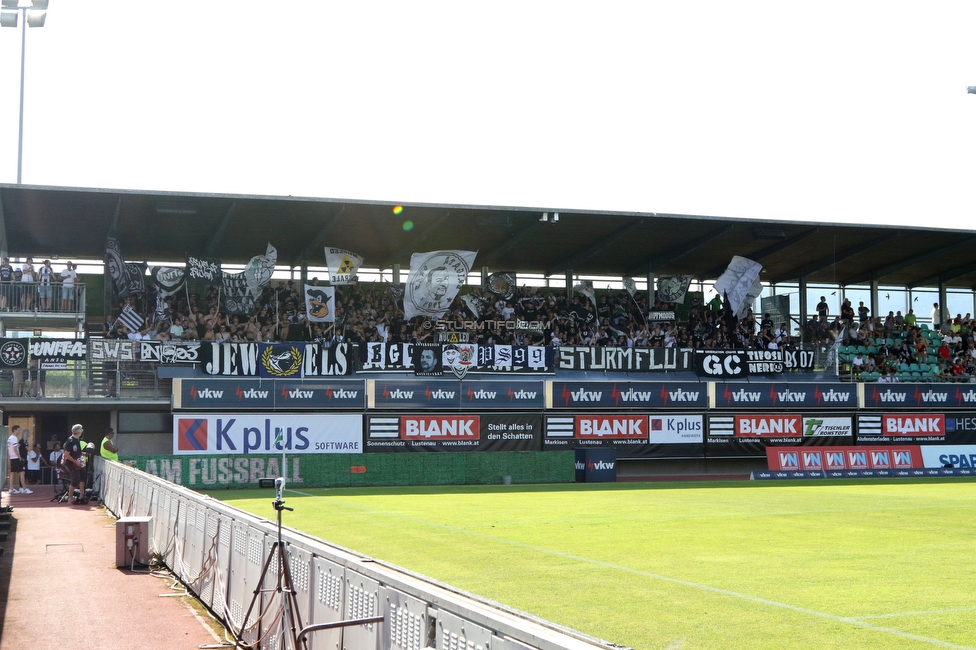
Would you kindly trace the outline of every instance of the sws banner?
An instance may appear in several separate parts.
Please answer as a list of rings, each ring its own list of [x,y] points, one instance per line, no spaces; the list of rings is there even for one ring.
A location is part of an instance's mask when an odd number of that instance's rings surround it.
[[[693,366],[692,349],[666,348],[623,348],[579,346],[563,346],[558,349],[558,366],[560,370],[590,370],[638,372],[670,372],[691,370]]]
[[[173,380],[173,410],[216,410],[231,411],[244,409],[305,410],[362,410],[366,403],[365,382],[360,380],[331,381],[319,380],[195,379],[178,378]]]
[[[716,383],[715,388],[715,408],[722,408],[797,408],[801,409],[820,408],[857,408],[857,385],[837,383],[812,384],[804,383],[751,383]]]
[[[307,415],[268,413],[241,415],[192,414],[174,414],[173,453],[177,455],[198,454],[273,454],[362,453],[362,415]]]
[[[370,452],[442,451],[539,451],[542,447],[542,419],[540,415],[517,414],[461,414],[419,415],[367,416],[365,451]]]
[[[870,408],[895,409],[942,408],[971,408],[976,405],[976,385],[968,384],[922,384],[884,385],[872,384],[865,387],[865,407]]]
[[[666,383],[646,382],[598,382],[552,381],[552,402],[546,406],[550,408],[571,408],[576,410],[590,408],[605,409],[609,407],[623,409],[686,409],[695,407],[704,408],[708,407],[708,397],[707,384],[670,382]]]

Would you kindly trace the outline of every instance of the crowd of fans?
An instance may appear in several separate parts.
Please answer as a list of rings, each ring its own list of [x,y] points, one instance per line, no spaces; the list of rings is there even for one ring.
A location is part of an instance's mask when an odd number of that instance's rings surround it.
[[[774,323],[766,313],[758,322],[750,310],[743,319],[734,319],[717,296],[706,305],[698,298],[689,298],[689,306],[657,302],[649,305],[644,292],[631,295],[625,291],[599,291],[596,305],[580,293],[568,300],[563,289],[520,287],[508,299],[478,288],[466,291],[455,300],[447,314],[433,323],[422,318],[404,319],[402,297],[387,283],[365,283],[337,287],[334,309],[336,323],[314,323],[307,320],[304,301],[295,281],[269,283],[260,297],[256,314],[235,316],[222,311],[219,291],[212,287],[204,293],[181,293],[164,299],[154,311],[148,300],[129,299],[118,305],[117,314],[128,304],[145,318],[143,328],[131,332],[119,318],[106,321],[105,337],[154,340],[194,340],[224,342],[321,340],[359,342],[432,342],[437,330],[465,331],[472,341],[482,344],[579,345],[631,347],[746,348],[773,349],[793,345],[788,323]]]
[[[827,345],[837,344],[843,372],[855,379],[871,379],[883,382],[921,379],[940,381],[970,381],[976,374],[976,323],[970,313],[945,316],[936,302],[930,317],[931,325],[919,324],[917,315],[912,308],[906,313],[890,311],[885,317],[872,317],[862,301],[856,311],[848,299],[841,305],[841,313],[830,321],[825,298],[821,297],[817,316],[808,323],[808,340]]]

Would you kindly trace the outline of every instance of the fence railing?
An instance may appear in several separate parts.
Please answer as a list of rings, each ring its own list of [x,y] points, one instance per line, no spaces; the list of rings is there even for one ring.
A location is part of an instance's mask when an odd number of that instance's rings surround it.
[[[73,287],[66,287],[62,284],[42,285],[35,283],[0,283],[0,314],[14,314],[27,312],[34,313],[86,314],[86,284],[77,282]]]
[[[281,535],[287,554],[298,616],[305,628],[320,628],[309,634],[310,648],[375,648],[379,650],[421,650],[425,648],[490,648],[496,650],[608,650],[617,646],[445,585],[425,577],[308,536],[283,525]],[[150,540],[141,540],[226,627],[254,647],[282,650],[294,647],[285,620],[292,604],[278,587],[279,561],[272,558],[269,571],[262,571],[279,537],[276,524],[122,464],[95,457],[94,471],[104,504],[116,517],[151,517]],[[349,625],[349,620],[380,619],[372,623]]]

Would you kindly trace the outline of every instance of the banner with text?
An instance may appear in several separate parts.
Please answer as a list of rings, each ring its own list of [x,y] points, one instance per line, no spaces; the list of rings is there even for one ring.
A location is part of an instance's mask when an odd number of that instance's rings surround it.
[[[708,408],[708,388],[706,383],[611,382],[569,381],[552,381],[551,403],[547,404],[547,408],[567,408],[580,409],[591,408],[604,409],[608,408],[623,409],[671,409]]]
[[[173,380],[173,410],[226,410],[231,411],[243,409],[306,410],[362,410],[365,406],[365,382],[352,380],[340,381],[314,380],[201,379],[177,378]]]
[[[970,384],[903,384],[887,385],[871,384],[865,386],[865,407],[887,409],[954,408],[971,408],[976,406],[976,385]]]
[[[698,414],[601,414],[551,415],[546,417],[546,428],[543,446],[544,450],[579,449],[607,446],[615,447],[618,458],[661,457],[702,457],[704,448],[704,433],[703,416]]]
[[[622,348],[579,346],[563,346],[558,348],[558,369],[563,370],[589,370],[639,372],[670,372],[690,370],[694,369],[693,360],[693,350],[674,348]]]
[[[845,408],[853,409],[858,406],[856,384],[834,383],[783,383],[752,382],[748,383],[715,383],[715,408],[754,408],[799,409],[826,408],[830,409]]]
[[[439,415],[412,415],[384,416],[367,416],[365,452],[441,451],[540,451],[542,446],[542,417],[538,415],[520,414],[447,414]]]
[[[268,413],[243,415],[179,414],[173,416],[173,453],[177,455],[200,454],[284,454],[362,453],[362,415],[308,415]]]
[[[709,415],[706,445],[706,457],[761,457],[766,455],[766,448],[772,446],[830,446],[854,444],[853,418],[849,415],[837,414],[759,413],[747,414]]]

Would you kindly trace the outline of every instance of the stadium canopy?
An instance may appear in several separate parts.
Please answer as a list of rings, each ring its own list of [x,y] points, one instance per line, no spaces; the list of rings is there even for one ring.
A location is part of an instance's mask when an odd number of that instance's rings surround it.
[[[446,249],[478,250],[476,268],[526,273],[631,276],[686,274],[705,281],[717,278],[735,254],[763,263],[762,280],[768,284],[800,281],[846,286],[873,283],[910,288],[940,286],[973,289],[976,285],[976,232],[918,227],[894,227],[745,219],[653,213],[626,213],[558,209],[419,204],[401,204],[351,200],[69,188],[0,184],[0,251],[18,257],[102,259],[110,232],[118,239],[127,261],[183,262],[187,253],[243,264],[272,244],[277,249],[279,266],[325,266],[323,246],[341,247],[363,256],[367,267],[389,269],[396,263],[407,270],[412,252]]]

